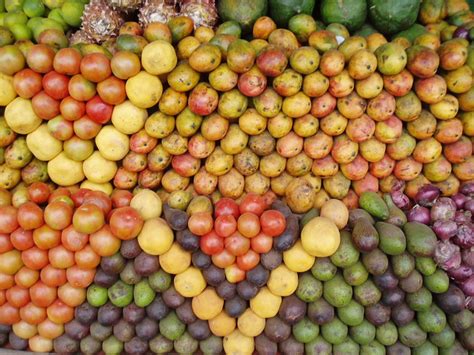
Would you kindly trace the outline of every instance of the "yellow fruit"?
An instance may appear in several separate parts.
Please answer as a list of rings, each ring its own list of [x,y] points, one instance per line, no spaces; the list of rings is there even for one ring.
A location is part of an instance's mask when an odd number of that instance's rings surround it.
[[[5,106],[9,104],[10,102],[14,100],[17,95],[15,89],[13,85],[13,77],[2,73],[0,73],[0,106]]]
[[[213,318],[208,321],[209,327],[212,333],[217,336],[222,337],[226,336],[232,333],[236,326],[236,322],[235,318],[230,317],[225,311],[221,311],[217,316]]]
[[[190,264],[191,256],[185,251],[181,249],[178,244],[173,244],[174,237],[173,232],[166,222],[160,218],[155,218],[146,220],[137,238],[140,247],[147,253],[151,255],[160,255],[160,264],[163,269],[167,268],[174,271],[173,273],[180,273],[176,271],[182,268],[181,272],[185,270]],[[174,265],[173,257],[179,257],[183,263],[183,268],[179,265]],[[169,252],[169,255],[164,254]]]
[[[111,181],[114,177],[117,171],[117,164],[113,161],[105,159],[99,151],[95,151],[92,155],[83,162],[83,168],[84,174],[87,179],[94,183],[100,184],[105,183]]]
[[[291,270],[295,272],[304,272],[308,270],[314,265],[315,257],[308,254],[304,249],[300,241],[298,240],[293,247],[283,253],[283,260],[285,265]]]
[[[23,265],[23,264],[20,251],[13,249],[0,255],[0,272],[9,275],[14,275]]]
[[[31,100],[24,99],[20,97],[17,97],[6,106],[4,114],[6,122],[11,129],[16,133],[23,134],[28,134],[34,131],[42,123],[42,119],[36,115],[33,110]]]
[[[156,76],[148,73],[144,71],[142,71],[127,80],[126,87],[126,92],[127,96],[132,103],[139,108],[143,108],[144,109],[149,108],[157,104],[161,97],[163,91],[163,87],[160,79]]]
[[[237,322],[238,328],[243,335],[250,337],[255,337],[262,333],[265,327],[266,322],[264,318],[260,317],[256,314],[250,309],[248,307],[243,314],[239,317]]]
[[[175,50],[171,44],[163,40],[156,40],[146,45],[143,49],[141,59],[142,65],[147,72],[154,75],[159,75],[171,72],[177,64],[177,58]]]
[[[0,165],[0,188],[9,189],[13,188],[14,187],[20,182],[21,178],[21,170],[19,169],[14,169],[9,167],[5,164],[1,164],[3,165]]]
[[[113,161],[117,161],[123,159],[129,150],[129,140],[128,136],[118,131],[113,125],[108,125],[103,127],[95,138],[95,142],[98,149],[101,153],[104,158]]]
[[[89,180],[85,180],[81,183],[80,188],[88,189],[94,191],[100,191],[110,196],[111,195],[113,191],[113,187],[111,183],[110,182],[102,183],[96,183]]]
[[[269,279],[267,285],[269,289],[274,295],[281,296],[288,296],[295,292],[297,288],[298,284],[298,275],[296,272],[292,271],[283,264],[271,271]]]
[[[250,308],[256,314],[260,317],[265,318],[270,318],[276,316],[279,310],[282,300],[280,296],[275,295],[266,287],[262,287],[259,291],[255,297],[250,300]]]
[[[133,134],[137,132],[142,129],[148,116],[146,109],[135,106],[131,101],[127,100],[122,103],[118,105],[114,106],[111,120],[113,125],[122,133],[127,134]]]
[[[130,203],[130,206],[137,210],[141,216],[145,221],[153,218],[160,217],[162,212],[162,202],[160,198],[154,191],[148,189],[144,189],[135,194]]]
[[[42,124],[34,131],[27,135],[26,141],[28,148],[36,158],[43,161],[47,161],[51,160],[55,157],[62,151],[63,145],[61,141],[52,136],[46,124]]]
[[[177,292],[184,297],[193,297],[198,295],[204,290],[206,286],[206,282],[200,270],[194,267],[190,267],[182,273],[175,276],[174,281],[174,286]]]
[[[192,309],[196,316],[200,319],[205,320],[209,320],[216,317],[223,309],[224,301],[223,299],[219,297],[213,288],[206,288],[200,295],[196,296],[192,299]]]
[[[49,176],[53,182],[61,186],[68,186],[73,185],[80,182],[84,179],[83,166],[82,162],[74,161],[68,158],[64,152],[62,152],[55,157],[55,158],[48,162],[47,168]]]
[[[160,254],[159,260],[161,268],[168,273],[173,274],[178,274],[183,272],[191,265],[191,254],[183,249],[178,243],[173,243],[169,249],[164,254]],[[165,238],[165,242],[163,246],[160,234],[156,229],[152,229],[149,224],[146,234],[142,234],[143,230],[139,235],[139,243],[144,251],[153,255],[159,255],[155,252],[166,249],[169,242],[169,237]],[[150,236],[151,233],[157,236],[153,239],[148,241],[147,235]],[[157,219],[155,220],[151,220],[144,222],[147,223],[150,221],[160,221],[165,224],[164,220]],[[161,225],[161,230],[165,229],[165,227]],[[149,252],[148,250],[154,252],[154,254]],[[144,240],[147,240],[145,243]]]
[[[311,255],[317,257],[328,257],[335,253],[340,243],[340,233],[335,223],[327,217],[315,217],[304,226],[301,235],[301,240],[303,248]]]
[[[347,224],[349,217],[349,212],[346,206],[342,201],[335,199],[330,199],[321,206],[320,216],[328,218],[334,222],[339,229],[343,229]]]
[[[255,346],[254,342],[254,338],[246,336],[237,329],[228,335],[224,337],[223,344],[224,350],[226,354],[231,355],[251,355],[254,351]]]

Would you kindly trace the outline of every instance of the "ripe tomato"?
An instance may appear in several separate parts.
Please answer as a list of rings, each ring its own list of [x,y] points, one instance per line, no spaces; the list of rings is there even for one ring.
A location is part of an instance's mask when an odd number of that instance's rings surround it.
[[[95,232],[102,228],[105,222],[104,213],[99,206],[89,203],[88,204],[84,204],[77,208],[73,216],[73,223],[74,229],[81,233],[90,234]]]
[[[44,223],[43,215],[43,211],[35,202],[28,201],[20,206],[18,209],[18,213],[17,218],[19,224],[22,229],[26,230],[30,230],[38,228]]]
[[[66,283],[58,288],[58,297],[62,302],[71,307],[76,307],[82,304],[86,299],[86,288],[81,288],[73,287],[70,283]]]
[[[29,289],[31,300],[34,304],[40,307],[47,307],[53,303],[57,296],[57,291],[56,287],[52,287],[48,286],[41,281],[39,281]]]
[[[37,329],[36,325],[33,325],[26,322],[27,321],[20,320],[20,322],[16,323],[12,326],[13,333],[17,336],[23,339],[29,339],[36,335],[37,333]]]
[[[74,194],[71,194],[71,197],[74,203],[74,205],[76,208],[80,206],[84,203],[84,201],[86,194],[90,192],[91,190],[83,188],[79,188]]]
[[[211,213],[207,212],[198,212],[191,215],[188,221],[188,227],[191,232],[196,235],[202,236],[212,231],[213,225],[213,221]]]
[[[77,232],[71,224],[70,226],[63,230],[61,234],[61,241],[64,247],[69,250],[74,252],[80,250],[87,244],[89,238],[88,234]]]
[[[99,265],[100,261],[100,256],[94,252],[94,251],[90,245],[86,245],[82,250],[76,252],[74,256],[76,264],[79,268],[86,269],[94,269]]]
[[[139,58],[136,54],[129,51],[120,51],[115,53],[111,61],[111,68],[114,75],[118,78],[125,80],[139,73],[141,67]]]
[[[215,205],[215,209],[214,214],[216,218],[222,215],[233,215],[236,220],[240,215],[239,208],[238,204],[233,200],[229,198],[221,198]]]
[[[33,202],[39,204],[41,204],[47,201],[49,197],[51,192],[49,187],[46,183],[42,182],[34,182],[28,187],[28,191],[29,199]]]
[[[50,264],[41,270],[40,277],[41,281],[46,285],[50,287],[58,287],[66,283],[67,279],[66,278],[66,271],[63,269],[55,268]]]
[[[86,288],[93,282],[95,274],[95,269],[82,269],[75,265],[67,269],[66,273],[68,282],[74,287],[82,288]]]
[[[47,309],[47,314],[49,319],[54,322],[58,324],[64,324],[70,321],[74,318],[74,309],[59,300],[55,300]]]
[[[224,239],[217,235],[215,231],[211,231],[205,235],[200,238],[200,247],[203,253],[207,254],[208,255],[212,255],[220,253],[224,248]]]
[[[33,239],[35,243],[39,248],[44,250],[52,248],[60,244],[61,232],[57,230],[52,229],[52,228],[45,224],[39,228],[38,228],[33,231]]]
[[[53,229],[59,231],[64,229],[71,224],[72,217],[73,213],[73,209],[70,205],[65,202],[56,199],[47,205],[44,211],[44,219],[47,225]]]
[[[28,67],[39,73],[47,73],[53,70],[53,62],[55,54],[53,48],[48,45],[42,44],[36,44],[31,47],[28,51],[26,58],[27,63]]]
[[[83,198],[83,200],[81,204],[87,204],[89,203],[97,206],[100,207],[104,214],[105,215],[106,215],[111,211],[112,207],[112,203],[111,199],[108,195],[101,191],[94,191],[83,189],[78,190],[78,194],[80,190],[81,191],[85,191]],[[72,195],[75,196],[76,194]]]
[[[21,320],[20,315],[20,313],[18,309],[7,302],[0,306],[0,322],[1,324],[10,325],[14,324],[20,321]]]
[[[112,73],[110,65],[110,61],[104,54],[100,53],[91,53],[84,56],[81,61],[80,68],[81,73],[86,79],[96,83],[100,82],[104,80],[109,77]]]
[[[85,107],[86,109],[85,103],[77,100],[70,96],[67,96],[61,100],[60,105],[60,112],[64,119],[68,121],[75,121],[80,119],[85,113]]]
[[[15,283],[14,277],[13,275],[9,275],[5,273],[0,273],[0,290],[4,290],[8,289],[14,285]]]
[[[237,222],[234,216],[232,215],[222,215],[218,217],[217,217],[215,221],[214,226],[216,233],[221,237],[227,237],[234,233],[236,231],[237,227]]]
[[[266,253],[270,251],[272,247],[273,242],[273,238],[267,235],[262,232],[261,232],[256,236],[252,238],[251,239],[251,249],[260,254]]]
[[[6,291],[4,290],[0,290],[0,305],[3,305],[6,301]]]
[[[32,107],[36,115],[42,119],[49,120],[59,115],[60,111],[59,107],[60,101],[54,99],[50,96],[44,91],[40,91],[39,93],[34,96],[31,100]]]
[[[42,81],[43,88],[46,93],[54,99],[60,100],[68,96],[68,89],[69,77],[63,74],[58,73],[55,71],[51,71],[44,75]]]
[[[29,349],[34,352],[47,353],[52,351],[53,349],[53,341],[50,339],[45,338],[39,335],[36,335],[29,339],[28,344]]]
[[[269,208],[272,204],[277,198],[277,196],[272,190],[268,190],[265,194],[262,195],[262,199],[263,198],[265,202],[266,208]]]
[[[4,253],[13,249],[14,247],[14,245],[12,241],[11,240],[11,234],[10,236],[7,234],[0,234],[0,253]]]
[[[21,97],[25,99],[29,99],[38,93],[42,90],[42,75],[28,68],[25,68],[14,75],[13,81],[13,85],[17,94]]]
[[[22,251],[26,250],[34,246],[33,234],[34,233],[30,230],[27,231],[20,227],[16,230],[10,235],[11,244],[15,247],[15,249]]]
[[[244,280],[246,276],[246,272],[238,267],[235,263],[231,265],[226,267],[225,270],[225,275],[228,282],[233,283],[237,283]]]
[[[54,70],[61,74],[72,75],[78,74],[80,71],[80,65],[82,56],[78,50],[74,48],[61,48],[56,54],[54,58],[53,63]]]
[[[252,238],[256,236],[260,231],[260,222],[259,218],[256,214],[248,212],[244,212],[239,218],[237,222],[237,227],[239,232],[244,236],[248,238]]]
[[[74,122],[73,125],[74,133],[80,138],[86,140],[92,139],[92,138],[96,137],[102,127],[102,125],[90,119],[88,116],[84,115],[84,116]]]
[[[6,300],[13,306],[17,308],[23,307],[24,306],[28,303],[30,302],[30,297],[28,289],[20,287],[21,286],[16,285],[6,290]]]
[[[21,257],[24,265],[33,270],[39,270],[48,264],[48,252],[39,248],[35,246],[27,250],[23,251]]]
[[[129,206],[131,201],[133,197],[133,195],[130,191],[126,190],[116,189],[112,192],[111,197],[112,203],[114,208],[124,207]]]
[[[19,314],[22,320],[26,321],[30,324],[34,324],[36,325],[42,322],[47,317],[45,308],[37,306],[32,301],[25,306],[21,308]]]
[[[23,266],[16,274],[14,278],[15,283],[19,286],[23,287],[24,288],[29,288],[35,284],[38,281],[39,277],[39,273],[37,270],[33,270],[25,266]]]
[[[123,80],[121,80],[114,76],[110,76],[110,77],[98,83],[97,87],[97,91],[101,99],[106,103],[112,105],[117,105],[125,101],[126,97],[125,84]]]
[[[15,229],[17,229],[19,225],[17,219],[17,210],[15,207],[11,206],[1,206],[0,209],[0,233],[4,234],[8,234],[12,233]]]
[[[243,255],[244,254],[249,250],[250,246],[250,239],[247,238],[243,236],[237,231],[230,236],[226,238],[225,239],[225,249],[229,251],[232,255],[237,256]]]
[[[38,333],[41,337],[53,340],[58,337],[62,335],[64,332],[64,325],[55,323],[49,319],[45,319],[44,321],[39,324],[38,323],[37,329]]]
[[[226,249],[225,249],[220,252],[220,253],[211,256],[212,261],[217,267],[221,268],[225,268],[233,264],[235,260],[235,256],[232,254]]]
[[[60,199],[61,201],[66,202],[69,204],[73,207],[72,201],[67,199],[68,197],[69,199],[71,195],[71,191],[67,188],[63,187],[59,187],[50,193],[48,200],[48,204],[54,201],[55,200]]]
[[[260,217],[260,221],[261,227],[263,232],[268,235],[273,237],[278,236],[283,233],[286,227],[286,220],[284,216],[280,211],[274,210],[266,210]]]
[[[87,101],[93,98],[96,94],[96,85],[92,82],[88,80],[80,74],[75,74],[77,75],[72,76],[70,80],[68,85],[68,89],[70,96],[79,101]]]
[[[258,216],[260,216],[266,208],[266,204],[265,199],[261,196],[257,194],[253,193],[248,193],[242,200],[239,207],[240,213],[242,214],[246,212],[250,212],[255,214]]]
[[[121,244],[121,240],[114,236],[111,231],[109,225],[104,225],[100,230],[94,233],[89,236],[89,242],[91,247],[98,255],[103,257],[107,256],[111,256],[118,252],[120,248]]]
[[[89,118],[98,123],[103,124],[107,123],[111,119],[113,110],[113,106],[109,104],[104,102],[99,96],[94,96],[93,98],[87,101],[86,106],[86,113]]]
[[[136,210],[131,207],[121,207],[114,210],[112,215],[109,221],[110,228],[113,234],[117,237],[122,240],[127,240],[135,238],[140,232],[144,222],[141,216]]]
[[[62,269],[66,269],[74,265],[75,261],[74,260],[74,254],[72,251],[67,249],[64,245],[58,245],[48,251],[48,257],[51,264],[54,268]]]
[[[236,262],[239,268],[245,271],[251,270],[252,269],[256,266],[257,266],[260,260],[260,255],[256,252],[251,249],[244,254],[245,255],[239,256],[237,257]]]

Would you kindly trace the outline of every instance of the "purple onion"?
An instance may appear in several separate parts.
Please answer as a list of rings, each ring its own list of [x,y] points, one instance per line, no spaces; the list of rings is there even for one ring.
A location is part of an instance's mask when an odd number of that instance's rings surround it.
[[[474,250],[470,249],[463,249],[461,253],[462,257],[462,263],[470,267],[474,267]]]
[[[453,219],[457,208],[456,204],[450,198],[444,197],[440,197],[442,198],[437,199],[433,205],[431,209],[431,218],[433,221],[440,220],[449,220]]]
[[[471,212],[473,215],[474,213],[474,199],[469,199],[465,202],[464,207],[464,209]]]
[[[430,184],[426,184],[421,187],[417,193],[414,199],[415,203],[416,203],[423,206],[431,206],[434,202],[439,196],[440,194],[440,190],[439,188],[435,186]]]
[[[396,180],[393,185],[391,189],[391,192],[399,191],[403,192],[405,188],[406,183],[402,180],[396,179]]]
[[[459,286],[462,290],[466,296],[474,296],[474,275],[471,276],[471,277],[459,284]]]
[[[459,38],[468,39],[469,37],[469,30],[463,27],[458,27],[453,34],[453,38]]]
[[[397,207],[404,210],[410,207],[410,200],[408,196],[403,193],[402,191],[398,190],[391,192],[391,196],[394,203]]]
[[[459,246],[456,245],[447,241],[441,241],[443,242],[438,242],[436,247],[434,256],[434,260],[441,268],[445,270],[449,270],[458,268],[461,264],[461,254]]]
[[[462,209],[464,205],[467,200],[467,197],[464,195],[460,193],[454,194],[451,198],[455,203],[458,209]]]
[[[460,189],[460,192],[465,195],[474,194],[474,182],[467,182],[462,185]]]
[[[411,222],[416,221],[424,224],[429,225],[431,221],[430,215],[430,211],[425,207],[417,205],[416,205],[408,212],[407,217],[408,221]]]
[[[464,223],[459,225],[457,231],[456,235],[453,239],[454,243],[455,243],[461,247],[467,249],[473,247],[474,247],[474,225],[470,223]]]
[[[470,211],[466,211],[458,210],[455,214],[454,221],[459,224],[468,223],[470,223],[471,222],[472,214]]]
[[[456,235],[457,230],[457,226],[456,222],[447,220],[438,220],[433,224],[432,228],[435,233],[438,237],[439,239],[443,240],[447,240]]]
[[[474,311],[474,297],[472,297],[468,296],[467,298],[466,296],[465,307],[465,308],[471,311]]]
[[[473,271],[471,267],[464,265],[462,265],[457,268],[448,270],[447,272],[449,276],[450,277],[458,282],[461,282],[467,279],[473,275]]]

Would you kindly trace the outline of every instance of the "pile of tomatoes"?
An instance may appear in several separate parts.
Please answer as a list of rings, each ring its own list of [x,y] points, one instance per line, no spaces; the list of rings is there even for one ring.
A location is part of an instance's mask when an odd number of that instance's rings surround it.
[[[102,192],[80,189],[73,191],[62,187],[52,191],[49,185],[42,183],[34,183],[28,187],[28,201],[16,208],[10,204],[10,194],[4,190],[0,197],[0,323],[12,325],[12,332],[17,338],[28,339],[29,348],[33,351],[42,351],[52,348],[52,340],[64,333],[64,324],[74,319],[74,308],[86,301],[86,289],[94,280],[96,268],[100,263],[102,257],[113,255],[119,251],[122,240],[135,238],[141,230],[143,220],[135,209],[128,207],[133,194],[125,191],[117,191],[111,198]]]
[[[260,255],[268,252],[272,249],[273,239],[283,233],[286,227],[286,219],[282,212],[269,208],[268,202],[264,197],[250,192],[242,200],[239,205],[236,201],[229,198],[222,198],[214,206],[214,216],[209,212],[199,212],[191,215],[188,221],[188,228],[190,232],[200,237],[200,250],[210,256],[214,265],[225,270],[226,277],[229,282],[234,283],[244,280],[247,272],[257,266],[260,261]]]

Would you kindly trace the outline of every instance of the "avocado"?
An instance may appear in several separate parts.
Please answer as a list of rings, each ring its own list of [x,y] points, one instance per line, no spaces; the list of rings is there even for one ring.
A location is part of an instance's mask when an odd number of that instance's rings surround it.
[[[164,318],[159,322],[159,329],[160,333],[168,339],[173,341],[179,339],[185,330],[185,324],[181,322],[174,311],[172,311]]]
[[[197,319],[196,321],[188,325],[187,330],[193,339],[200,341],[204,340],[211,336],[212,334],[207,321],[201,320],[202,319]]]
[[[333,350],[334,355],[347,355],[345,354],[352,355],[358,355],[360,350],[360,349],[359,345],[350,338],[348,336],[343,343],[336,345],[334,345]]]
[[[429,309],[432,304],[432,295],[430,291],[424,287],[422,287],[417,291],[413,293],[406,295],[406,302],[409,307],[413,310],[417,312],[426,311]]]
[[[91,324],[96,320],[98,312],[98,308],[91,306],[88,302],[84,302],[79,306],[75,308],[75,312],[74,317],[77,320],[82,324],[90,326],[89,325]]]
[[[421,345],[413,349],[412,354],[415,355],[438,355],[438,348],[433,344],[429,341],[428,340]]]
[[[388,322],[378,327],[377,326],[376,335],[376,340],[380,343],[385,346],[390,346],[396,343],[396,342],[398,338],[398,333],[396,325],[393,322],[389,321]]]
[[[120,249],[120,253],[124,258],[129,259],[133,259],[139,255],[142,251],[137,239],[138,238],[136,238],[132,239],[123,241],[122,242]]]
[[[335,317],[331,322],[321,325],[321,334],[325,340],[331,344],[336,345],[341,344],[346,338],[348,334],[348,328],[342,321]]]
[[[224,306],[225,312],[231,317],[236,318],[238,317],[246,310],[247,306],[247,302],[238,295],[235,295],[232,299],[228,300],[225,301]]]
[[[272,270],[278,267],[282,263],[283,259],[282,252],[273,249],[268,252],[261,255],[261,263],[264,268],[271,271]]]
[[[428,226],[424,224],[417,222],[409,222],[404,225],[403,229],[407,240],[407,250],[413,255],[417,257],[432,257],[435,251],[437,242],[437,238],[435,234],[432,229]]]
[[[415,260],[415,266],[418,271],[425,276],[427,276],[431,275],[435,272],[437,267],[435,262],[433,258],[427,257],[417,257]]]
[[[354,288],[354,299],[358,302],[363,306],[368,306],[376,304],[381,298],[381,292],[375,285],[372,280],[368,279],[367,281],[360,285]]]
[[[80,340],[89,334],[89,326],[81,324],[80,322],[75,319],[73,319],[73,320],[65,324],[64,329],[64,333],[66,334],[70,337],[75,340]]]
[[[199,346],[200,350],[205,354],[208,355],[215,354],[219,354],[223,351],[223,347],[222,338],[218,337],[214,335],[209,336],[206,340],[200,341]]]
[[[185,230],[176,231],[175,236],[177,242],[184,250],[188,251],[193,252],[198,250],[200,246],[200,238],[194,234],[186,228]]]
[[[349,304],[343,307],[337,309],[337,314],[339,319],[345,324],[349,326],[357,326],[363,321],[364,317],[364,307],[352,299]]]
[[[405,303],[403,303],[395,307],[393,307],[391,317],[393,322],[399,327],[406,325],[411,322],[414,318],[415,316],[415,312]]]
[[[389,210],[389,216],[386,222],[396,226],[401,227],[405,224],[407,223],[407,218],[404,212],[394,204],[390,194],[386,193],[382,196]]]
[[[105,288],[105,292],[109,288],[119,280],[119,275],[106,273],[102,268],[99,268],[96,273],[94,277],[94,283],[96,286],[100,286],[101,288]],[[99,291],[99,289],[97,289],[93,291]]]
[[[465,296],[461,289],[451,284],[447,292],[436,295],[436,303],[445,313],[450,314],[454,314],[458,313],[464,309],[465,301],[466,301]]]
[[[448,276],[445,271],[438,268],[432,275],[426,276],[424,278],[424,283],[425,287],[433,293],[443,293],[447,291],[449,287],[449,280]]]
[[[255,285],[251,283],[247,280],[243,280],[237,284],[236,290],[238,295],[243,299],[248,301],[257,295],[259,288]]]
[[[360,354],[363,355],[381,355],[385,354],[385,349],[383,345],[381,344],[376,340],[375,340],[370,343],[361,347],[361,350]]]
[[[399,339],[401,343],[412,348],[417,347],[421,345],[427,340],[427,335],[414,320],[406,325],[398,328],[399,335]]]
[[[310,342],[314,340],[319,334],[319,326],[311,321],[309,318],[305,317],[292,326],[292,333],[294,337],[297,341],[305,344]]]
[[[226,279],[224,270],[212,264],[208,268],[204,269],[202,273],[205,280],[207,284],[211,286],[216,287],[222,283]]]
[[[195,353],[198,348],[199,344],[199,342],[191,337],[188,332],[184,332],[178,339],[174,341],[174,349],[177,353],[182,354],[191,354]]]
[[[165,303],[161,296],[157,296],[154,300],[150,305],[146,307],[146,312],[147,316],[156,321],[158,321],[166,317],[168,314],[170,310],[166,304]]]
[[[411,355],[411,349],[397,341],[396,343],[388,347],[387,348],[387,355]]]
[[[286,323],[290,325],[294,325],[304,317],[306,313],[307,305],[304,301],[300,300],[296,295],[290,295],[290,296],[283,298],[278,314],[281,319]]]
[[[340,274],[336,274],[331,280],[324,282],[323,298],[334,307],[343,307],[349,304],[352,298],[353,291],[351,286],[346,283],[343,278]]]
[[[203,270],[210,266],[212,263],[211,257],[209,255],[205,254],[200,250],[198,250],[192,253],[192,265],[201,270]]]
[[[134,267],[137,273],[141,276],[148,276],[152,274],[160,269],[159,261],[157,256],[152,255],[142,252],[134,260]]]
[[[79,342],[71,338],[65,334],[64,334],[54,339],[53,346],[54,352],[59,353],[64,353],[68,354],[73,353],[77,353],[79,350]],[[12,349],[18,350],[22,350],[23,346],[19,349],[15,345],[15,340],[10,340],[9,342]],[[26,341],[24,348],[25,350],[28,345],[28,340],[22,339],[18,337],[16,338]],[[5,343],[8,337],[6,333],[1,335],[5,335]],[[10,335],[14,335],[13,331]]]
[[[102,346],[101,342],[90,335],[87,336],[80,341],[80,351],[85,354],[95,354],[99,352],[101,350]]]
[[[369,274],[367,270],[363,264],[360,261],[348,267],[343,270],[343,275],[344,279],[349,285],[354,286],[358,286],[364,283],[368,278]]]
[[[148,341],[154,338],[159,332],[159,327],[158,323],[150,318],[146,317],[148,318],[143,319],[143,321],[136,325],[135,329],[136,335],[140,338]]]
[[[364,191],[360,196],[359,201],[359,205],[365,210],[373,216],[379,219],[384,220],[388,219],[389,215],[389,210],[387,205],[383,199],[376,193],[372,191]]]
[[[375,222],[373,218],[368,212],[363,209],[359,208],[357,208],[349,211],[349,220],[348,224],[350,229],[353,229],[354,226],[357,221],[358,220],[362,218],[366,219],[372,224],[376,223]]]
[[[446,325],[444,329],[441,332],[437,333],[430,333],[429,336],[429,340],[435,345],[440,348],[448,348],[453,345],[454,342],[456,338],[456,334],[455,333],[449,325]]]
[[[333,306],[327,302],[323,297],[313,302],[308,305],[308,318],[316,324],[321,325],[330,322],[334,317],[335,312]]]
[[[311,269],[311,272],[314,277],[318,280],[323,281],[328,281],[332,279],[335,275],[337,271],[337,267],[333,264],[330,258],[317,258],[314,263]]]
[[[164,292],[170,287],[172,279],[171,280],[171,275],[165,272],[164,270],[160,269],[160,270],[154,273],[148,277],[148,282],[150,286],[154,291],[159,292]]]
[[[186,299],[185,302],[178,307],[176,309],[176,314],[178,317],[183,323],[187,325],[192,323],[196,321],[198,319],[197,318],[192,309],[191,299]]]
[[[370,252],[363,254],[362,259],[363,264],[368,272],[374,276],[381,275],[388,269],[389,261],[387,255],[380,250],[381,249],[376,248]]]
[[[125,353],[129,354],[132,353],[137,353],[139,354],[146,353],[148,349],[148,342],[136,336],[133,338],[128,342],[124,344],[124,349]]]
[[[308,303],[313,302],[322,296],[323,290],[323,284],[308,272],[301,274],[299,276],[298,286],[296,292],[296,296],[303,301]],[[247,277],[248,279],[248,272]]]
[[[146,314],[145,308],[139,307],[134,303],[132,303],[128,305],[123,309],[123,319],[127,322],[133,325],[137,324],[145,318]]]
[[[267,319],[264,330],[264,334],[272,341],[279,343],[287,339],[291,334],[291,327],[278,317],[274,317]]]
[[[391,289],[397,287],[399,281],[395,274],[394,274],[392,269],[389,265],[389,268],[381,275],[375,275],[373,279],[376,285],[382,290]]]
[[[408,277],[401,279],[399,284],[401,289],[406,292],[408,293],[412,293],[418,291],[423,285],[423,277],[415,268],[408,276]]]
[[[269,270],[265,269],[261,264],[258,264],[257,266],[250,270],[246,272],[246,279],[251,283],[258,287],[263,287],[267,282],[269,278],[270,274]]]
[[[122,315],[122,311],[121,309],[110,302],[107,302],[107,303],[99,308],[97,318],[98,322],[102,325],[106,327],[111,326],[117,323],[121,317]],[[98,333],[94,332],[92,333],[95,335]],[[105,340],[105,337],[104,339],[101,340]]]
[[[471,326],[471,327],[461,332],[459,339],[460,340],[462,345],[467,349],[471,350],[471,352],[474,348],[474,327]]]
[[[352,242],[350,233],[346,231],[341,231],[340,236],[340,243],[338,248],[334,254],[330,258],[331,261],[335,266],[343,268],[351,266],[359,260],[359,256],[360,254],[358,250],[357,250]]]
[[[94,338],[100,341],[103,341],[113,334],[113,327],[108,325],[104,325],[100,323],[98,321],[93,323],[92,323],[90,327],[90,334],[92,334]]]
[[[111,256],[102,257],[101,260],[100,265],[103,271],[109,274],[120,274],[120,272],[124,269],[126,261],[124,257],[119,252]]]
[[[328,342],[320,335],[319,335],[312,341],[306,344],[305,345],[305,354],[310,355],[331,355],[332,353],[332,345]]]
[[[167,290],[162,293],[162,298],[165,304],[170,308],[176,309],[177,308],[182,304],[185,302],[185,298],[178,292],[175,290],[174,286],[170,286]]]
[[[282,354],[287,354],[304,355],[304,344],[300,342],[298,342],[291,334],[288,338],[279,344],[279,348]]]
[[[357,249],[362,252],[369,252],[373,250],[378,247],[379,241],[379,236],[377,231],[373,225],[369,221],[365,219],[359,219],[355,224],[352,233],[352,241]]]
[[[357,343],[361,345],[367,345],[375,339],[376,333],[376,329],[374,325],[369,322],[365,319],[358,325],[352,327],[349,329],[349,333],[352,339]]]
[[[399,278],[403,278],[408,277],[415,267],[415,259],[410,253],[404,252],[403,254],[397,255],[391,257],[391,263],[393,270],[394,274]]]
[[[381,303],[376,303],[376,304],[366,307],[365,312],[365,316],[367,320],[375,326],[378,327],[384,324],[390,320],[391,312],[391,311],[390,307],[386,306]]]
[[[403,302],[405,297],[405,292],[398,287],[395,287],[395,288],[384,290],[382,296],[381,302],[385,305],[391,307],[397,306]]]
[[[267,337],[266,337],[264,333],[262,333],[256,337],[255,338],[255,350],[260,354],[276,354],[278,351],[278,345]]]
[[[449,315],[449,324],[454,331],[458,333],[462,332],[470,327],[474,324],[474,317],[473,313],[469,310],[465,309],[460,312],[456,314],[452,315]]]
[[[400,228],[395,225],[385,222],[378,222],[374,225],[378,233],[380,241],[379,242],[379,247],[385,254],[392,255],[398,255],[404,252],[406,248],[406,238],[403,232]]]
[[[318,209],[314,208],[313,208],[306,212],[300,220],[299,225],[300,223],[300,228],[303,228],[308,222],[314,218],[319,216],[320,214]]]
[[[468,352],[460,342],[456,340],[453,344],[453,345],[447,348],[441,348],[439,352],[440,355],[466,355],[470,354]]]
[[[138,283],[141,279],[141,277],[135,270],[133,261],[129,260],[122,271],[120,273],[120,279],[125,283],[129,285],[133,285]]]
[[[156,295],[154,290],[151,287],[147,279],[144,279],[134,286],[133,297],[135,302],[138,306],[143,308],[147,306],[152,303]]]
[[[232,298],[236,295],[237,291],[236,290],[236,285],[235,283],[231,283],[226,280],[225,280],[216,288],[216,292],[219,296],[220,297],[225,300],[228,300]],[[248,278],[248,273],[247,276]]]
[[[173,348],[173,342],[162,335],[160,334],[151,340],[149,343],[150,350],[154,353],[159,354],[163,354],[167,353],[172,352]]]
[[[118,323],[114,325],[113,330],[113,334],[116,339],[123,343],[131,340],[135,335],[135,329],[133,325],[129,323],[128,323],[122,319]]]

